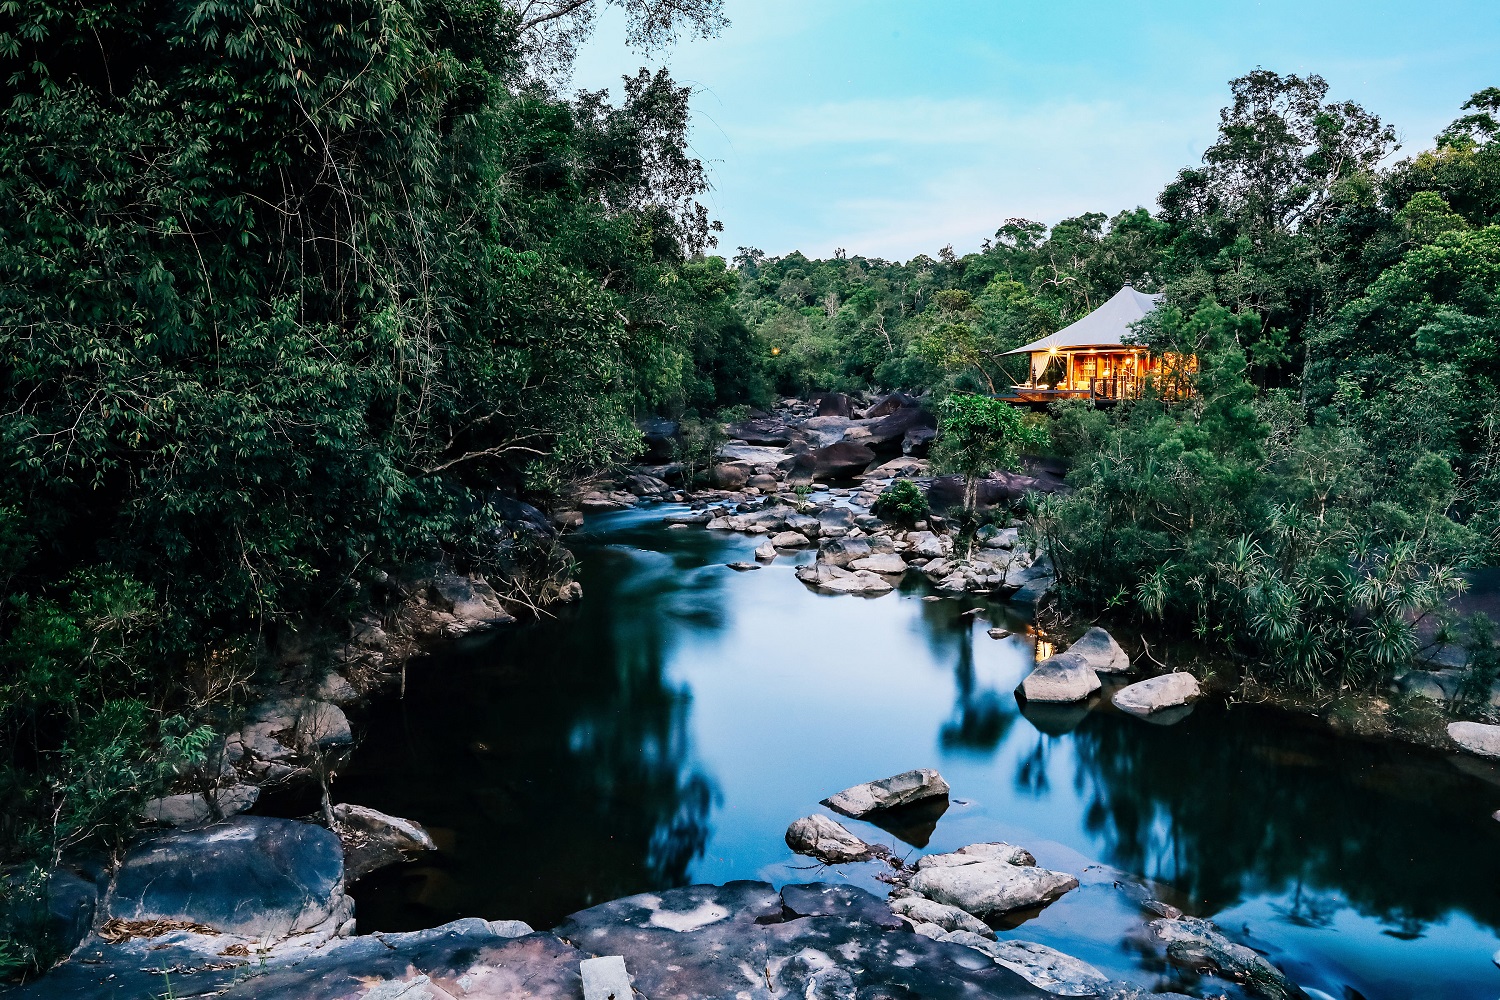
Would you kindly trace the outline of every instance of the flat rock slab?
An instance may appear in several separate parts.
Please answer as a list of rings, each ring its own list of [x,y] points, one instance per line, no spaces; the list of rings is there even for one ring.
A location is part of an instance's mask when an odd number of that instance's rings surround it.
[[[634,995],[629,974],[622,956],[615,955],[583,960],[580,964],[584,1000],[633,1000]]]
[[[850,787],[824,800],[822,804],[843,815],[859,818],[873,812],[908,805],[925,799],[949,795],[949,785],[935,769],[913,769],[884,779]]]
[[[1279,969],[1251,948],[1228,939],[1210,922],[1198,918],[1185,917],[1178,919],[1158,919],[1149,924],[1150,930],[1166,944],[1168,959],[1181,966],[1196,969],[1208,968],[1224,976],[1244,982],[1255,992],[1272,1000],[1284,1000],[1301,994]]]
[[[983,919],[1019,910],[1044,906],[1080,884],[1072,875],[1035,867],[1015,865],[999,860],[981,860],[971,864],[948,866],[929,866],[918,871],[911,881],[911,889],[927,897],[964,910]]]
[[[1197,680],[1193,675],[1180,671],[1154,677],[1128,685],[1115,692],[1112,699],[1116,707],[1128,713],[1144,717],[1169,709],[1184,707],[1201,696],[1201,690]]]
[[[779,894],[765,882],[733,882],[722,887],[696,886],[616,900],[570,916],[554,933],[589,955],[622,955],[633,976],[635,991],[651,1000],[699,1000],[703,998],[750,998],[754,1000],[784,1000],[788,997],[858,997],[862,1000],[990,998],[1041,1000],[1050,996],[973,949],[917,935],[878,898],[857,888],[819,884],[787,887]],[[679,931],[666,926],[661,914],[723,914]]]
[[[106,905],[107,917],[131,923],[164,920],[204,925],[217,931],[271,941],[310,930],[336,916],[341,907],[348,907],[343,895],[344,864],[341,843],[332,832],[314,825],[282,819],[240,816],[206,829],[165,833],[144,839],[123,861]]]
[[[849,568],[856,571],[868,571],[881,574],[900,575],[905,573],[907,567],[905,561],[901,556],[894,553],[880,553],[857,559],[849,563]]]
[[[1092,627],[1066,650],[1082,656],[1089,667],[1097,673],[1125,673],[1130,671],[1131,666],[1129,657],[1110,634],[1104,628]]]
[[[1447,730],[1449,737],[1464,750],[1489,758],[1500,758],[1500,726],[1463,721],[1449,724]]]
[[[960,908],[934,901],[921,896],[909,896],[889,901],[889,905],[893,912],[906,917],[917,924],[934,924],[946,932],[965,931],[993,940],[995,933],[987,924]]]
[[[1070,652],[1063,652],[1040,661],[1022,682],[1021,688],[1027,702],[1052,703],[1067,703],[1083,701],[1102,686],[1098,676],[1083,656]]]

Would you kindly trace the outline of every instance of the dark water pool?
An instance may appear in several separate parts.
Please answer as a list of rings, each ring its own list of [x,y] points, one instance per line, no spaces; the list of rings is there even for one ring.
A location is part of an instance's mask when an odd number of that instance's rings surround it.
[[[661,526],[662,507],[598,518],[576,539],[586,600],[560,615],[411,664],[406,698],[376,707],[353,765],[336,786],[337,797],[417,819],[432,829],[443,850],[421,862],[379,873],[356,888],[361,930],[412,929],[467,915],[524,919],[545,928],[569,912],[619,896],[693,882],[842,880],[881,891],[873,864],[819,870],[784,847],[784,828],[839,788],[915,767],[937,767],[953,787],[953,802],[923,850],[949,850],[970,842],[1003,839],[1029,846],[1043,865],[1079,875],[1084,885],[1008,934],[1050,944],[1142,985],[1208,990],[1172,980],[1134,943],[1143,919],[1113,886],[1122,871],[1157,882],[1163,897],[1262,946],[1304,987],[1341,1000],[1492,999],[1500,995],[1500,970],[1491,962],[1500,934],[1500,770],[1470,759],[1339,738],[1282,713],[1205,704],[1179,725],[1161,728],[1103,709],[1028,719],[1012,692],[1035,656],[1024,637],[997,641],[961,614],[973,601],[922,602],[920,589],[871,600],[817,595],[796,582],[788,559],[756,572],[736,573],[722,564],[749,557],[755,539]],[[874,826],[847,821],[862,836],[918,853]]]

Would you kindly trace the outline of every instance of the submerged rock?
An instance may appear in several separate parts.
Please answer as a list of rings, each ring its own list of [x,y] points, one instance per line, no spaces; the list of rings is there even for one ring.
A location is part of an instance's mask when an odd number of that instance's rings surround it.
[[[822,804],[843,815],[859,818],[878,811],[907,805],[927,799],[948,796],[950,787],[937,771],[930,769],[915,769],[886,778],[850,787],[824,800]]]
[[[1001,941],[985,941],[973,946],[991,956],[997,963],[1018,973],[1029,982],[1055,995],[1064,996],[1096,996],[1105,991],[1110,981],[1103,973],[1089,964],[1050,947],[1029,941],[1009,939]]]
[[[1176,964],[1199,970],[1208,970],[1238,980],[1269,1000],[1284,1000],[1301,994],[1283,973],[1262,956],[1248,947],[1232,942],[1207,921],[1189,916],[1178,919],[1158,919],[1149,924],[1151,931],[1166,944],[1168,958]]]
[[[1079,885],[1078,880],[1070,875],[1036,867],[1011,864],[1005,861],[985,859],[970,864],[929,866],[918,871],[911,881],[911,888],[924,896],[965,910],[981,918],[987,918],[1047,904]]]
[[[1089,667],[1097,673],[1125,673],[1131,670],[1130,659],[1112,636],[1104,628],[1092,627],[1066,650],[1082,656]]]
[[[1193,675],[1180,671],[1154,677],[1128,685],[1115,692],[1112,699],[1115,706],[1130,714],[1145,717],[1164,710],[1185,706],[1200,697],[1201,690],[1197,680]]]
[[[814,814],[794,821],[788,828],[785,835],[786,844],[796,853],[806,855],[830,864],[861,862],[880,856],[881,851],[863,841],[840,824],[825,816]]]
[[[1083,656],[1070,651],[1051,656],[1037,663],[1031,673],[1023,680],[1021,687],[1027,702],[1064,703],[1083,701],[1102,686],[1099,678]]]

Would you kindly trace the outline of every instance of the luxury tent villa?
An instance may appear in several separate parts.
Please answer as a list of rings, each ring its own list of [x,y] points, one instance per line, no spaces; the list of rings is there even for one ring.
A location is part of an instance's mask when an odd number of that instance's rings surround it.
[[[1009,398],[1026,403],[1045,403],[1062,398],[1083,398],[1104,402],[1139,398],[1149,380],[1159,380],[1163,395],[1177,394],[1176,377],[1196,370],[1196,357],[1169,354],[1156,358],[1145,346],[1125,343],[1133,325],[1157,307],[1162,295],[1141,293],[1128,284],[1096,309],[1070,325],[1042,339],[1005,353],[1030,356],[1029,380],[1015,386]]]

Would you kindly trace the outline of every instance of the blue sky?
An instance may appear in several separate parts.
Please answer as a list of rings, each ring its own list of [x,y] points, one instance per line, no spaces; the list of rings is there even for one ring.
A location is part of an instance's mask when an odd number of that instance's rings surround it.
[[[1085,211],[1155,206],[1155,195],[1180,167],[1196,163],[1213,137],[1229,79],[1256,67],[1325,76],[1333,99],[1356,101],[1397,127],[1406,155],[1426,147],[1474,90],[1500,85],[1500,0],[1392,2],[1337,0],[1126,3],[982,0],[727,0],[731,27],[718,39],[687,41],[648,60],[624,47],[624,22],[608,14],[580,55],[573,86],[619,91],[619,77],[645,63],[668,65],[677,79],[695,88],[692,148],[709,166],[714,186],[705,203],[726,228],[719,250],[729,257],[739,245],[828,257],[837,249],[902,260],[950,243],[961,253],[974,249],[1008,217],[1054,222]]]

